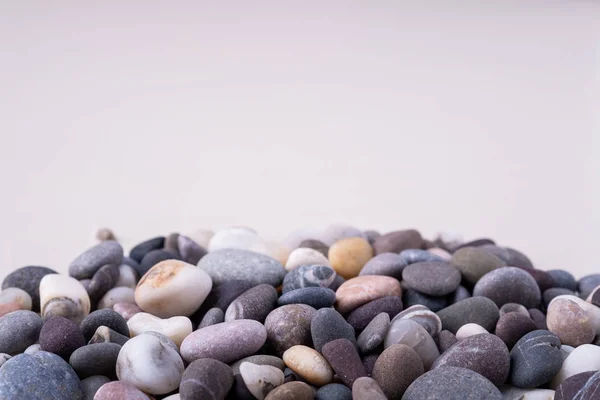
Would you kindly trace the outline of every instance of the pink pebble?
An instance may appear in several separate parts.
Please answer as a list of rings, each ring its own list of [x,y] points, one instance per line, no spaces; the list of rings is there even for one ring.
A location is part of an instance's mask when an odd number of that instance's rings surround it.
[[[113,381],[105,384],[98,389],[94,396],[93,400],[125,400],[123,399],[132,400],[149,400],[153,399],[129,383],[121,381]]]
[[[136,314],[143,311],[143,310],[136,305],[128,303],[117,303],[113,306],[113,310],[119,314],[126,320],[128,320]]]

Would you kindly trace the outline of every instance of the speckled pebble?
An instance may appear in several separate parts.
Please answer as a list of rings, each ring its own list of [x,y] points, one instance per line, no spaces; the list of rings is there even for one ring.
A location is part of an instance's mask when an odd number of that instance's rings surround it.
[[[413,381],[425,372],[423,364],[420,357],[411,347],[401,344],[397,344],[389,347],[383,351],[377,360],[373,369],[372,376],[378,383],[389,400],[401,400],[404,393]]]
[[[513,385],[522,388],[533,388],[538,387],[547,383],[558,373],[561,368],[563,361],[562,355],[560,349],[561,345],[560,340],[556,335],[548,331],[540,330],[536,330],[525,335],[517,342],[511,351],[511,368],[510,379]]]
[[[305,239],[299,243],[298,248],[310,248],[318,251],[326,257],[328,256],[329,246],[327,245],[321,241],[316,239]]]
[[[385,337],[390,325],[390,318],[387,313],[383,312],[374,317],[364,330],[360,334],[357,339],[357,345],[360,351],[364,354],[368,354],[380,346],[384,341]]]
[[[43,323],[41,318],[35,313],[31,311],[17,310],[0,317],[0,353],[4,353],[14,355],[21,353],[31,345],[37,342]]]
[[[404,250],[409,249],[416,249],[421,248],[422,240],[421,234],[417,231],[412,229],[407,230],[395,231],[380,235],[374,242],[373,247],[375,254],[379,254],[388,252],[395,253],[399,253]]]
[[[459,328],[468,323],[475,323],[482,326],[488,331],[493,331],[499,318],[499,310],[497,305],[491,300],[485,297],[477,296],[461,301],[445,308],[437,313],[442,322],[443,328],[451,332],[456,333]]]
[[[517,303],[529,308],[534,308],[539,306],[541,302],[541,295],[539,287],[537,283],[532,276],[525,271],[521,269],[513,267],[503,267],[494,270],[486,274],[477,281],[473,291],[473,296],[484,296],[489,298],[495,302],[498,308],[507,303]]]
[[[203,358],[194,361],[188,365],[183,374],[179,388],[180,392],[181,400],[208,399],[223,400],[233,385],[233,373],[228,365],[220,361],[208,358]]]
[[[383,312],[387,314],[392,320],[398,313],[402,311],[403,307],[402,299],[400,297],[392,296],[387,296],[372,301],[361,306],[353,310],[347,317],[347,322],[359,331],[365,328],[371,321],[374,317]]]
[[[268,314],[276,307],[278,298],[277,292],[273,286],[265,284],[260,284],[246,291],[239,296],[230,304],[225,313],[225,321],[227,322],[241,319],[252,320],[263,322]]]
[[[284,294],[293,290],[309,287],[329,287],[333,282],[336,276],[335,271],[330,267],[326,265],[302,265],[287,273],[283,281],[282,291]]]
[[[360,271],[359,276],[366,275],[381,275],[393,277],[400,280],[402,277],[402,271],[408,264],[404,258],[395,253],[381,253],[370,259]]]
[[[126,336],[130,334],[127,322],[122,316],[115,311],[110,309],[100,309],[102,310],[97,310],[91,313],[81,322],[80,327],[86,341],[90,340],[100,326],[106,326],[119,333]]]
[[[495,335],[499,337],[506,345],[510,351],[516,343],[524,336],[528,333],[536,330],[537,326],[529,316],[525,316],[520,313],[509,313],[499,318],[495,331]]]
[[[119,243],[115,241],[104,241],[80,254],[76,259],[72,261],[68,268],[70,276],[76,279],[91,279],[97,271],[102,267],[108,264],[119,266],[123,260],[123,249]]]
[[[224,322],[225,318],[224,311],[217,307],[214,307],[207,311],[199,324],[198,329]]]
[[[373,379],[369,377],[361,377],[354,382],[352,389],[352,400],[388,400],[378,383]]]
[[[488,251],[484,249],[476,247],[464,247],[453,253],[451,261],[451,264],[457,268],[466,281],[473,285],[487,273],[504,266],[505,262]]]
[[[269,313],[264,323],[267,333],[267,343],[277,355],[281,356],[289,348],[296,345],[312,346],[311,327],[311,321],[317,311],[312,307],[302,304],[292,304],[279,307]]]
[[[120,381],[114,381],[105,384],[100,387],[94,396],[94,400],[121,400],[125,399],[130,400],[150,400],[150,397],[129,383]]]
[[[355,336],[355,331],[353,327],[347,323],[341,314],[334,309],[322,308],[316,312],[311,321],[311,334],[314,346],[317,351],[321,352],[323,346],[327,343],[334,340],[344,338],[356,343]]]
[[[107,308],[112,309],[114,305],[118,303],[122,303],[135,304],[135,294],[134,290],[128,287],[115,287],[107,292],[98,303],[97,308],[102,309]]]
[[[347,386],[343,384],[337,383],[330,383],[319,388],[314,395],[314,400],[352,400],[352,390]],[[312,400],[313,397],[309,398]]]
[[[359,237],[352,237],[339,240],[332,245],[329,250],[328,258],[333,269],[343,278],[348,279],[358,276],[360,272],[365,265],[373,256],[373,249],[367,240]]]
[[[552,277],[554,283],[554,287],[567,289],[573,291],[577,291],[577,281],[571,273],[567,271],[563,270],[550,270],[546,272]]]
[[[264,400],[312,400],[315,398],[314,389],[309,385],[303,382],[288,382],[276,388],[270,392]]]
[[[548,307],[547,316],[547,321],[548,329],[559,337],[562,343],[576,347],[584,344],[588,344],[592,342],[596,334],[596,330],[594,321],[585,309],[573,299],[558,297],[552,301]]]
[[[71,320],[58,316],[47,319],[44,323],[39,334],[39,341],[41,350],[56,354],[64,359],[68,360],[72,353],[77,349],[85,345],[86,341],[84,336],[79,326]]]
[[[32,311],[37,312],[40,310],[40,299],[39,286],[43,277],[49,274],[58,274],[55,270],[46,267],[36,266],[25,266],[17,269],[6,276],[2,283],[2,290],[6,290],[8,288],[18,288],[23,290],[30,295],[32,302]]]
[[[356,347],[356,344],[347,339],[343,338],[330,341],[324,345],[321,352],[340,380],[350,388],[358,377],[368,376]]]

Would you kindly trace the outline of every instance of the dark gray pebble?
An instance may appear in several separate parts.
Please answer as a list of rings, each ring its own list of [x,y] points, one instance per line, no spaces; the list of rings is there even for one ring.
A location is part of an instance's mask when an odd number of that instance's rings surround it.
[[[328,255],[329,247],[324,243],[318,240],[314,239],[306,239],[299,244],[298,248],[310,248],[320,252],[322,254],[326,257],[328,257]]]
[[[375,364],[380,354],[378,353],[373,353],[375,354],[370,354],[365,356],[362,360],[368,375],[370,377],[372,376],[372,372]],[[381,348],[381,351],[383,351],[383,348]]]
[[[342,338],[345,338],[356,344],[354,327],[347,323],[341,314],[335,310],[330,308],[322,308],[316,312],[311,321],[311,334],[314,346],[317,351],[321,352],[323,345],[331,341]]]
[[[486,238],[481,238],[477,239],[474,239],[463,243],[457,246],[453,249],[453,253],[461,249],[468,247],[477,247],[484,246],[495,245],[495,243],[492,239]]]
[[[600,285],[600,274],[591,274],[593,275],[588,275],[581,278],[578,282],[578,290],[580,294],[580,297],[584,299],[588,297],[592,293],[593,289]]]
[[[451,332],[447,330],[442,330],[434,339],[440,353],[441,354],[443,353],[452,346],[458,342],[458,340],[455,335]]]
[[[552,277],[554,283],[554,287],[567,289],[573,291],[577,291],[577,281],[573,275],[567,271],[563,270],[550,270],[546,272]]]
[[[400,280],[402,277],[402,271],[408,264],[403,257],[395,253],[381,253],[370,259],[360,271],[359,276],[366,275],[379,275],[390,276]]]
[[[549,331],[543,330],[535,330],[523,336],[516,344],[511,351],[511,374],[510,378],[513,385],[522,388],[534,388],[549,382],[560,370],[563,362],[563,358],[560,350],[561,344],[560,340],[557,335]]]
[[[104,241],[80,254],[69,266],[69,275],[79,280],[86,279],[91,279],[98,270],[103,266],[109,264],[116,265],[117,267],[122,263],[123,257],[123,249],[119,243],[115,241]]]
[[[39,315],[31,311],[19,310],[8,313],[0,318],[0,353],[5,353],[11,355],[15,355],[21,353],[31,345],[37,342],[43,323]]]
[[[515,267],[525,271],[534,278],[539,288],[541,293],[548,289],[553,288],[554,284],[552,276],[545,271],[531,268],[521,267]]]
[[[234,380],[233,373],[230,367],[226,364],[217,360],[206,358],[202,358],[194,361],[188,365],[183,374],[179,388],[179,393],[182,400],[207,399],[224,399],[232,387]]]
[[[399,255],[402,260],[408,265],[421,262],[429,262],[433,261],[442,262],[446,260],[428,251],[420,249],[407,249],[402,251]]]
[[[448,296],[448,303],[450,304],[454,304],[460,301],[471,297],[471,293],[463,286],[458,286],[458,288]]]
[[[315,308],[316,309],[331,307],[335,303],[336,297],[335,292],[329,288],[313,287],[306,287],[308,288],[297,289],[286,293],[279,297],[278,302],[279,306],[291,304],[305,304]]]
[[[90,340],[100,326],[106,326],[119,333],[126,336],[130,335],[129,329],[126,320],[117,312],[111,309],[102,309],[91,312],[81,323],[80,327],[87,342]]]
[[[507,265],[510,259],[510,253],[506,248],[496,245],[487,244],[487,245],[478,246],[479,249],[482,249],[494,255],[503,261],[505,265]]]
[[[345,279],[340,275],[336,274],[336,275],[333,281],[328,287],[330,289],[334,291],[338,291],[337,290],[345,281]]]
[[[141,261],[136,271],[141,277],[145,274],[154,266],[160,262],[173,259],[178,260],[181,258],[179,256],[170,251],[161,249],[156,249],[158,250],[153,250],[147,253]]]
[[[321,353],[324,357],[342,382],[350,388],[355,380],[361,377],[368,375],[356,348],[356,343],[344,338],[331,341],[323,345]]]
[[[276,307],[278,298],[277,292],[273,286],[266,284],[261,284],[247,290],[239,296],[230,304],[225,313],[225,321],[231,321],[241,319],[251,319],[263,323],[267,315]]]
[[[224,322],[224,318],[225,314],[220,308],[214,307],[209,310],[204,316],[199,324],[198,329]]]
[[[529,268],[534,268],[533,264],[527,256],[521,252],[515,249],[509,247],[505,247],[509,254],[509,259],[507,265],[511,266],[515,266]]]
[[[494,270],[483,276],[476,284],[473,290],[473,296],[484,296],[494,301],[498,307],[508,303],[516,303],[521,304],[528,308],[535,308],[539,306],[541,302],[541,294],[537,283],[533,277],[524,270],[514,267],[503,267]]]
[[[40,312],[40,302],[39,285],[43,277],[49,274],[56,274],[57,272],[49,268],[38,266],[25,266],[17,269],[6,276],[2,283],[2,290],[13,287],[22,289],[30,295],[32,300],[32,311],[36,312]]]
[[[8,360],[0,369],[0,399],[14,400],[83,400],[82,384],[76,374],[66,361],[54,354],[43,351],[39,351],[32,354],[20,354]]]
[[[310,306],[303,304],[292,304],[279,307],[272,311],[267,317],[264,324],[267,331],[267,343],[277,356],[282,356],[285,351],[291,347],[297,345],[304,345],[312,347],[311,324],[312,319],[316,313],[316,309]]]
[[[434,369],[417,378],[409,387],[404,395],[403,400],[418,400],[433,399],[456,400],[502,400],[502,395],[496,386],[483,376],[469,369],[454,367],[447,367]]]
[[[455,334],[460,327],[468,323],[474,323],[483,327],[489,332],[493,331],[499,318],[499,310],[497,305],[491,300],[485,297],[476,296],[460,301],[436,313],[442,322],[443,329],[446,329]]]
[[[208,310],[215,307],[220,308],[224,313],[231,303],[240,295],[252,287],[253,285],[247,281],[239,280],[231,280],[215,287],[214,285],[209,294],[200,307],[190,318],[195,327],[199,324]]]
[[[40,349],[57,355],[67,360],[75,350],[85,345],[86,341],[84,336],[79,327],[76,323],[66,318],[59,316],[53,316],[45,321],[40,331],[39,338]]]
[[[543,298],[544,306],[547,308],[550,302],[556,297],[562,295],[575,295],[575,292],[572,291],[568,289],[562,288],[551,288],[544,291],[542,296]]]
[[[390,325],[390,318],[388,314],[384,312],[382,312],[372,319],[365,329],[361,332],[357,339],[357,345],[362,354],[369,354],[383,344],[385,337]]]
[[[86,378],[95,375],[103,375],[112,379],[116,379],[116,362],[121,346],[114,343],[95,343],[81,347],[73,352],[69,360],[69,364],[81,378]]]
[[[367,240],[371,246],[373,245],[375,241],[381,234],[380,232],[373,230],[367,230],[363,232],[367,239]]]
[[[524,335],[537,329],[535,322],[529,317],[517,312],[511,312],[500,317],[496,325],[495,334],[497,336],[504,342],[510,351],[513,347]]]
[[[455,266],[460,272],[464,280],[471,285],[473,285],[486,274],[505,265],[505,262],[488,251],[482,248],[476,247],[464,247],[452,254],[451,264]]]
[[[449,305],[447,296],[430,296],[420,293],[412,288],[408,288],[410,289],[403,290],[403,294],[402,301],[403,299],[404,309],[416,305],[424,305],[432,311],[436,312],[445,308]]]
[[[586,371],[572,376],[566,379],[556,388],[554,400],[597,400],[598,396],[593,392],[598,389],[598,385],[599,371]],[[591,379],[593,376],[595,379]]]
[[[302,265],[287,273],[283,281],[282,292],[284,294],[293,290],[309,287],[323,287],[327,288],[333,281],[336,275],[335,271],[330,267],[322,265]]]
[[[86,289],[92,303],[96,303],[111,289],[116,285],[120,275],[119,266],[115,264],[108,264],[101,267],[92,277]]]
[[[534,322],[536,325],[536,329],[546,330],[548,329],[546,321],[546,317],[544,313],[538,309],[536,308],[532,308],[528,310],[530,317]]]
[[[315,400],[352,400],[352,390],[348,387],[343,384],[335,383],[330,383],[319,388],[316,392],[315,396]]]
[[[131,249],[129,257],[135,261],[139,264],[147,253],[153,250],[163,249],[166,237],[162,236],[157,236],[159,237],[152,238],[138,244]]]
[[[206,249],[187,236],[179,235],[178,238],[178,251],[181,259],[186,262],[193,265],[197,265],[200,260],[208,253]]]
[[[432,261],[428,262],[420,262],[409,265],[403,270],[402,275],[404,281],[413,289],[421,293],[432,296],[444,296],[453,292],[460,285],[461,279],[461,274],[455,267],[445,262]]]
[[[390,318],[390,320],[400,312],[402,311],[403,307],[402,299],[400,297],[392,296],[387,296],[369,302],[353,310],[347,317],[347,322],[355,329],[359,331],[363,329],[380,313],[386,313]]]
[[[181,256],[179,250],[178,242],[178,238],[180,237],[179,233],[172,233],[165,237],[164,248],[165,250],[169,251],[174,254],[178,257],[180,258]]]
[[[373,248],[376,255],[379,254],[388,252],[397,253],[407,249],[416,249],[421,248],[422,242],[423,240],[421,234],[417,231],[413,229],[408,229],[410,230],[395,231],[384,234],[378,237],[373,244]]]
[[[94,396],[100,387],[106,383],[110,382],[110,379],[105,376],[97,375],[82,379],[81,383],[84,395],[83,400],[94,400]]]
[[[115,331],[105,326],[101,326],[97,328],[95,333],[89,341],[88,344],[101,343],[115,343],[121,346],[125,344],[129,339],[129,337]]]

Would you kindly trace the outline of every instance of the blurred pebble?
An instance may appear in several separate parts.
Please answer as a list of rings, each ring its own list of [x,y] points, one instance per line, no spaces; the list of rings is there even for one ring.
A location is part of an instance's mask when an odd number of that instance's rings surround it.
[[[479,325],[474,323],[469,323],[460,327],[456,333],[456,340],[460,340],[476,335],[480,334],[489,333],[486,329]]]
[[[527,308],[520,304],[514,303],[507,303],[503,305],[502,305],[499,310],[500,317],[511,312],[514,312],[519,313],[525,316],[530,317],[529,310],[528,312]]]
[[[373,244],[374,253],[377,255],[383,253],[389,252],[398,254],[402,251],[408,249],[417,249],[421,248],[422,240],[421,234],[417,231],[412,229],[407,230],[397,231],[384,234],[378,237]]]
[[[150,397],[129,383],[120,381],[112,381],[114,382],[109,382],[103,385],[99,388],[94,396],[94,400],[115,400],[119,399],[136,400],[150,400]]]
[[[359,238],[367,240],[366,234],[361,230],[349,225],[337,224],[330,225],[322,232],[321,237],[322,240],[326,245],[331,246],[335,243],[341,240],[351,238]]]
[[[130,252],[129,257],[134,260],[139,264],[142,260],[146,254],[153,250],[163,249],[165,241],[165,236],[159,236],[147,240],[140,243],[133,247]]]
[[[14,303],[18,310],[32,310],[32,300],[30,295],[25,291],[19,288],[14,287],[10,287],[5,289],[0,292],[0,311],[3,305]],[[0,316],[4,315],[4,314],[0,312]]]
[[[333,269],[343,278],[348,279],[358,276],[360,272],[365,265],[373,256],[373,249],[366,239],[358,237],[350,237],[338,241],[331,245],[328,255],[329,261]]]
[[[395,344],[384,350],[377,360],[373,369],[372,376],[380,386],[387,398],[391,400],[400,400],[409,385],[425,372],[424,366],[419,356],[411,347],[401,344]]]
[[[137,273],[134,267],[130,266],[126,264],[121,264],[119,267],[119,276],[115,285],[115,287],[128,287],[132,289],[135,289],[138,279]]]
[[[347,322],[355,329],[360,331],[368,325],[374,317],[383,312],[387,314],[390,319],[394,318],[398,313],[402,311],[403,307],[402,299],[400,297],[392,296],[385,296],[365,304],[353,310],[347,317]]]
[[[352,400],[387,400],[387,397],[377,382],[373,378],[367,377],[362,377],[357,379],[352,387]]]
[[[589,371],[596,371],[600,370],[600,347],[589,344],[584,344],[574,349],[564,361],[558,373],[554,377],[550,385],[551,389],[556,389],[560,384],[568,378],[579,373]]]
[[[399,280],[402,279],[402,271],[408,264],[404,258],[397,254],[393,253],[381,253],[370,259],[360,271],[359,276],[366,275],[381,275],[393,277]]]
[[[230,304],[225,313],[225,322],[242,319],[249,319],[258,321],[262,323],[266,317],[277,305],[278,296],[277,292],[273,286],[265,284],[260,284],[246,291],[239,296]]]
[[[344,384],[351,388],[355,380],[360,377],[367,376],[367,373],[357,350],[356,343],[344,338],[340,338],[329,342],[324,345],[321,352],[335,373]]]
[[[328,256],[329,246],[328,246],[324,243],[318,240],[314,239],[308,239],[301,241],[298,246],[298,248],[309,248],[317,251],[326,257]]]
[[[465,280],[474,286],[484,275],[505,265],[505,262],[489,252],[483,249],[475,247],[464,247],[452,254],[451,264],[459,270]]]
[[[162,319],[151,314],[141,312],[136,314],[127,321],[127,325],[130,332],[130,336],[133,337],[152,331],[157,332],[167,337],[174,342],[177,346],[181,346],[184,339],[192,333],[192,324],[189,318],[181,316],[173,317],[166,319]]]
[[[318,265],[331,266],[328,258],[318,251],[310,248],[297,248],[290,253],[284,268],[288,271],[291,271],[300,266],[307,265]]]
[[[232,227],[217,231],[211,238],[207,248],[209,252],[213,252],[225,249],[233,249],[250,250],[262,252],[266,250],[263,239],[253,230],[245,227]]]
[[[31,310],[37,312],[40,310],[40,294],[39,289],[40,283],[43,277],[49,274],[57,274],[57,272],[49,268],[37,266],[28,266],[19,268],[7,275],[2,282],[2,290],[5,290],[9,288],[18,288],[23,290],[28,293],[32,301],[32,306]]]
[[[444,296],[429,296],[421,293],[411,288],[405,290],[402,297],[403,301],[405,307],[410,307],[416,305],[422,305],[435,312],[439,311],[447,307],[449,303],[448,301],[448,297]]]
[[[387,296],[401,296],[401,290],[399,282],[393,278],[385,276],[360,276],[346,281],[336,290],[336,301],[338,310],[342,313],[347,313],[362,305],[374,300]]]
[[[97,308],[100,309],[107,308],[112,309],[115,304],[120,303],[127,303],[135,305],[135,294],[134,290],[128,287],[115,287],[107,292],[98,303]]]
[[[567,271],[558,269],[560,270],[550,270],[546,272],[552,277],[554,283],[554,287],[567,289],[573,291],[577,291],[577,281],[572,274]]]
[[[129,303],[117,303],[113,305],[113,310],[118,313],[127,321],[133,316],[138,313],[144,311],[136,305]]]

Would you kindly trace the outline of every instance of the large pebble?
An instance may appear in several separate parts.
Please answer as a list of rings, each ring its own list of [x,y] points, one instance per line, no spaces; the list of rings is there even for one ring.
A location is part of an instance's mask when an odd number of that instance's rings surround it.
[[[41,350],[56,354],[64,359],[68,360],[72,353],[77,349],[85,345],[86,341],[84,336],[80,328],[75,322],[60,316],[54,316],[45,321],[39,334],[39,342]]]
[[[362,377],[357,379],[353,385],[352,390],[352,400],[387,400],[387,397],[377,382],[373,378],[367,377]]]
[[[347,280],[340,286],[336,292],[336,301],[338,310],[342,313],[348,313],[360,306],[374,300],[387,296],[394,296],[398,297],[402,296],[400,284],[397,280],[391,277],[383,276],[361,276]]]
[[[315,395],[314,390],[311,386],[303,382],[297,382],[292,381],[279,386],[270,392],[265,399],[268,400],[313,400]]]
[[[234,378],[231,368],[226,364],[220,361],[209,358],[203,358],[194,361],[188,365],[182,376],[179,391],[182,400],[207,399],[223,400],[232,387]]]
[[[57,272],[49,268],[38,266],[25,266],[17,269],[6,276],[2,283],[2,290],[9,288],[18,288],[23,290],[30,295],[32,302],[32,306],[31,310],[36,312],[40,310],[40,299],[39,286],[43,277],[49,274],[56,274]]]
[[[31,345],[37,342],[41,328],[43,324],[41,318],[35,313],[31,311],[17,310],[0,317],[0,353],[5,353],[11,355],[20,354]]]
[[[284,294],[290,291],[307,287],[329,287],[333,282],[336,276],[335,271],[330,267],[326,265],[301,265],[287,273],[283,281],[283,286],[282,291]]]
[[[76,279],[91,279],[97,271],[102,267],[108,264],[119,266],[123,260],[123,249],[119,243],[110,239],[109,241],[104,241],[80,254],[76,259],[72,261],[68,268],[70,276]]]
[[[357,330],[362,330],[370,323],[373,318],[382,312],[388,314],[390,319],[394,318],[398,313],[402,311],[403,307],[402,299],[399,297],[391,296],[387,296],[372,301],[361,306],[355,309],[348,315],[347,320],[349,324],[353,326]]]
[[[104,376],[99,375],[93,376],[81,380],[81,384],[83,392],[83,400],[93,400],[96,393],[102,386],[110,381],[110,379]]]
[[[360,351],[364,354],[368,354],[380,346],[384,341],[385,337],[390,325],[390,318],[387,313],[383,312],[374,317],[371,321],[360,334],[357,339],[357,345]]]
[[[73,369],[81,378],[85,378],[96,375],[103,375],[113,379],[116,377],[115,369],[121,346],[115,343],[96,343],[86,345],[75,350],[71,355],[69,359],[69,363]]]
[[[402,277],[402,271],[408,264],[404,258],[395,253],[381,253],[369,260],[360,271],[359,276],[366,275],[381,275],[393,277],[400,280]]]
[[[89,341],[96,331],[101,326],[106,326],[119,333],[126,336],[130,334],[127,322],[120,314],[110,309],[100,309],[102,310],[97,310],[91,313],[81,322],[80,327],[86,340]]]
[[[355,333],[354,328],[346,322],[342,315],[333,309],[323,308],[316,312],[311,321],[311,334],[314,346],[315,349],[320,352],[325,344],[331,341],[338,339],[345,338],[355,343]]]
[[[135,290],[135,300],[140,309],[162,318],[167,318],[175,316],[190,316],[197,310],[208,295],[212,287],[212,281],[209,275],[197,267],[182,261],[168,260],[159,263],[153,267],[142,277]]]
[[[326,343],[323,347],[321,352],[340,380],[350,388],[356,379],[363,376],[367,376],[367,373],[356,348],[356,344],[347,339],[343,338]]]
[[[556,389],[553,400],[570,400],[574,399],[581,400],[596,400],[598,397],[597,390],[599,389],[600,381],[600,371],[587,371],[571,376],[560,384]]]
[[[242,319],[249,319],[258,321],[262,323],[270,312],[276,307],[278,297],[277,292],[273,286],[266,284],[260,284],[244,292],[233,301],[226,310],[224,318],[225,322]]]
[[[359,237],[352,237],[339,240],[332,245],[329,250],[328,257],[332,267],[342,278],[349,279],[358,276],[361,270],[365,265],[373,256],[373,249],[367,240]]]
[[[54,316],[62,316],[79,324],[89,313],[91,308],[89,295],[81,283],[74,278],[64,275],[54,274],[50,274],[43,277],[40,283],[40,294],[41,316],[45,319]]]
[[[459,271],[451,265],[445,262],[432,261],[430,262],[422,262],[411,264],[404,269],[402,275],[403,279],[412,289],[431,296],[444,296],[453,292],[460,285],[461,275]]]
[[[476,284],[478,280],[486,274],[505,265],[504,261],[488,251],[482,248],[474,247],[464,247],[453,253],[451,261],[452,265],[456,267],[460,272],[464,279],[472,285]]]
[[[236,320],[234,321],[221,323],[197,330],[186,337],[181,346],[181,354],[184,359],[188,363],[200,358],[213,358],[226,363],[232,362],[255,353],[265,344],[267,337],[267,333],[265,327],[259,322],[252,320]]]
[[[100,309],[108,308],[112,309],[114,305],[118,303],[122,303],[135,304],[135,294],[134,290],[128,287],[115,287],[107,292],[98,303],[97,308]]]
[[[167,319],[161,319],[151,314],[141,312],[135,315],[126,322],[131,336],[134,337],[146,332],[155,331],[167,337],[171,340],[178,346],[180,346],[185,338],[192,333],[192,324],[188,317],[174,317]]]
[[[548,307],[547,316],[547,321],[548,329],[559,337],[562,343],[576,347],[584,344],[588,344],[592,342],[596,334],[596,328],[594,318],[579,304],[571,298],[575,296],[569,296],[563,297],[561,296],[554,299]]]
[[[297,248],[290,253],[284,268],[288,271],[292,271],[297,268],[304,265],[317,265],[330,266],[330,263],[327,257],[320,252],[316,250],[309,248]]]
[[[562,355],[560,350],[561,344],[560,339],[554,334],[548,331],[540,330],[536,330],[525,335],[518,341],[511,351],[511,366],[510,379],[513,385],[522,388],[533,388],[541,386],[548,382],[558,373],[561,368],[563,361]]]
[[[421,248],[423,239],[418,231],[411,229],[407,230],[397,231],[387,233],[380,236],[374,241],[373,247],[375,254],[379,254],[388,252],[395,253],[399,253],[404,250],[409,249],[416,249]]]
[[[530,317],[522,314],[513,312],[503,315],[498,321],[495,331],[495,335],[499,337],[506,345],[509,350],[513,348],[513,347],[524,335],[537,329],[536,325]]]
[[[179,386],[184,370],[184,364],[178,352],[176,344],[165,336],[153,332],[139,335],[129,340],[121,349],[116,364],[116,372],[119,380],[127,382],[147,393],[156,394],[165,394],[174,390]]]
[[[199,261],[198,266],[210,275],[215,285],[219,285],[230,280],[246,280],[254,286],[263,283],[269,284],[273,286],[277,286],[281,284],[285,275],[286,271],[282,264],[278,261],[268,256],[251,251],[239,249],[222,249],[208,254]]]
[[[123,399],[130,400],[151,400],[151,398],[131,384],[126,382],[118,381],[114,381],[105,384],[100,387],[94,396],[94,400],[119,400]]]
[[[324,357],[317,351],[309,347],[301,345],[296,345],[287,350],[283,355],[283,360],[288,367],[308,382],[317,386],[322,386],[331,382],[333,378],[333,371]]]
[[[377,360],[373,369],[372,376],[378,383],[389,400],[400,400],[406,390],[412,382],[425,372],[423,364],[419,356],[411,347],[400,344],[390,346],[384,350]]]
[[[508,378],[510,367],[510,357],[509,352],[506,346],[497,336],[490,334],[479,334],[461,340],[442,354],[435,362],[432,367],[433,369],[451,366],[465,368],[472,370],[480,374],[498,386],[504,383]]]
[[[239,367],[240,374],[247,388],[254,397],[260,400],[264,400],[268,393],[284,382],[284,373],[279,369],[269,365],[259,365],[248,362],[243,362]]]
[[[501,393],[496,386],[483,376],[469,369],[449,366],[447,367],[434,369],[422,375],[411,384],[404,395],[403,400],[416,400],[433,399],[456,400],[502,400],[503,398]]]
[[[139,264],[147,253],[153,250],[163,249],[165,241],[165,236],[159,236],[147,240],[138,244],[131,249],[130,254],[130,258],[134,260]]]
[[[269,313],[265,321],[265,326],[267,333],[267,341],[269,345],[277,355],[281,356],[288,349],[296,345],[312,345],[311,328],[311,320],[317,311],[312,307],[302,304],[293,304],[279,307]]]
[[[336,293],[332,290],[328,288],[318,287],[308,287],[294,290],[287,292],[280,297],[277,302],[280,306],[292,304],[305,304],[318,309],[333,306],[336,300]]]
[[[463,300],[447,307],[436,313],[442,322],[443,329],[446,329],[455,334],[460,327],[468,323],[475,323],[483,327],[488,331],[493,331],[499,318],[499,310],[497,305],[491,300],[485,297],[478,296]]]
[[[430,368],[433,363],[439,356],[439,351],[433,339],[425,329],[416,322],[409,319],[398,319],[391,324],[384,341],[384,348],[386,349],[396,344],[403,344],[409,346],[419,355],[426,370]]]
[[[32,354],[21,354],[11,358],[0,369],[0,398],[10,400],[14,399],[23,400],[83,400],[83,390],[79,379],[69,364],[57,355],[43,351]]]
[[[577,281],[573,275],[569,272],[565,270],[548,270],[547,273],[551,276],[554,283],[554,287],[567,289],[573,291],[577,291]]]
[[[600,370],[600,346],[597,346],[589,344],[584,344],[574,349],[564,361],[559,372],[554,377],[550,386],[552,389],[556,389],[564,380],[579,373],[593,370],[597,371]]]
[[[541,301],[541,293],[538,285],[533,277],[525,271],[521,269],[513,267],[503,267],[494,270],[483,276],[476,284],[473,291],[473,296],[484,296],[489,298],[495,302],[498,308],[507,303],[517,303],[529,308],[534,308],[539,306]]]

